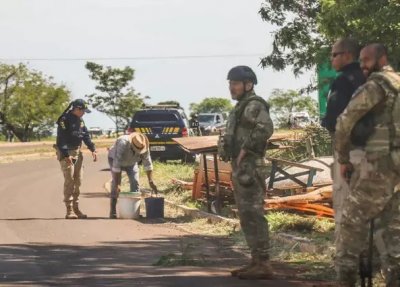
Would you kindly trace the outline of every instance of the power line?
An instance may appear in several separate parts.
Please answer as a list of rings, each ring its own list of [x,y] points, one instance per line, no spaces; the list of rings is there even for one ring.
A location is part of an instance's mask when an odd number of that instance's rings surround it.
[[[253,54],[233,54],[199,55],[175,56],[151,56],[129,57],[105,57],[83,58],[68,58],[64,57],[58,58],[0,58],[0,61],[107,61],[111,60],[116,61],[139,60],[166,60],[195,59],[218,58],[223,58],[246,57],[260,57],[264,55],[261,53],[255,53]]]

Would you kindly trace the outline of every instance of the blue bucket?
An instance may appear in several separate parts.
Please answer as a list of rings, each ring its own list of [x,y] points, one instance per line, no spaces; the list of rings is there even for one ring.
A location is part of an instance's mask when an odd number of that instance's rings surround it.
[[[145,198],[146,218],[152,219],[155,218],[164,218],[164,198],[162,197],[147,197],[149,198]]]

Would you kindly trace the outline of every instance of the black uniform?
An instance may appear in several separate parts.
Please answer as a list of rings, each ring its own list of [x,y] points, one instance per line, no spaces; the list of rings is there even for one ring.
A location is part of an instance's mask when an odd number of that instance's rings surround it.
[[[354,62],[345,66],[340,70],[341,74],[335,79],[331,86],[328,98],[326,117],[322,121],[322,126],[326,128],[329,132],[334,133],[335,131],[336,121],[338,117],[344,110],[347,106],[351,98],[354,93],[360,86],[364,84],[366,80],[364,75],[360,67],[359,63]]]
[[[91,141],[89,133],[82,119],[76,116],[70,111],[63,115],[58,122],[57,136],[57,140],[56,144],[62,155],[62,156],[67,157],[69,156],[68,149],[72,149],[76,150],[80,147],[83,141],[89,149],[90,151],[95,152],[95,144]]]

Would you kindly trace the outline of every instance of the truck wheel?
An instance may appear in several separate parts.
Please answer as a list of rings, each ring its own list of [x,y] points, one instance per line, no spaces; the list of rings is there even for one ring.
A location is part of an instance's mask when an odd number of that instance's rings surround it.
[[[186,153],[183,157],[181,161],[183,162],[181,163],[194,163],[196,159],[196,155],[194,154]]]

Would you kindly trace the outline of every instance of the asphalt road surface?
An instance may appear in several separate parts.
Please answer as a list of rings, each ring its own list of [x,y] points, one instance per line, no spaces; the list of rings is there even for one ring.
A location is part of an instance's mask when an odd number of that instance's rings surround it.
[[[64,220],[65,209],[62,199],[62,188],[63,180],[58,162],[54,159],[47,159],[0,164],[0,286],[158,286],[184,287],[243,286],[324,286],[320,284],[285,280],[285,270],[281,271],[280,279],[273,281],[243,281],[229,276],[228,270],[233,266],[239,266],[244,262],[239,259],[243,257],[232,250],[221,251],[221,247],[215,245],[213,240],[186,233],[169,224],[162,223],[130,220],[111,220],[107,218],[109,210],[109,201],[103,188],[104,183],[110,178],[104,152],[96,163],[92,162],[90,156],[86,155],[84,175],[81,198],[81,209],[91,217],[86,220]],[[195,242],[194,246],[210,257],[213,264],[197,267],[192,266],[162,267],[152,265],[162,256],[171,253],[179,253],[185,240],[191,242]]]

